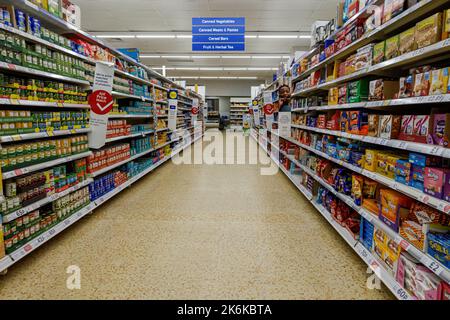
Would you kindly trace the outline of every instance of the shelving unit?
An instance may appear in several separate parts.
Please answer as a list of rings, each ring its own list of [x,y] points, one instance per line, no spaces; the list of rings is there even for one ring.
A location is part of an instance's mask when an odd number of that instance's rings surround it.
[[[200,119],[195,127],[191,120],[191,106],[197,104],[201,113],[204,97],[190,91],[96,38],[47,12],[43,9],[26,0],[6,0],[1,3],[11,5],[40,20],[42,26],[63,37],[68,36],[75,37],[99,47],[109,55],[103,56],[102,61],[117,62],[114,71],[115,77],[113,94],[114,100],[114,110],[108,116],[111,126],[103,148],[107,149],[122,144],[132,145],[139,139],[149,139],[151,148],[134,155],[120,162],[88,175],[88,168],[92,156],[97,150],[76,153],[77,142],[76,138],[92,132],[89,123],[89,118],[85,119],[86,124],[64,124],[54,129],[50,127],[46,130],[39,127],[36,132],[0,135],[0,149],[28,143],[39,149],[45,157],[52,160],[36,164],[36,161],[24,162],[32,165],[2,172],[2,180],[5,185],[19,177],[27,177],[32,174],[40,174],[46,171],[64,167],[68,175],[74,175],[76,162],[80,166],[78,175],[84,175],[83,179],[73,182],[62,191],[39,196],[36,201],[20,206],[15,205],[8,210],[1,213],[0,227],[5,227],[19,219],[44,208],[56,217],[50,225],[47,224],[37,232],[21,239],[13,249],[7,250],[6,256],[0,256],[0,272],[5,273],[8,268],[88,214],[96,208],[157,168],[183,150],[202,138],[204,131],[204,124]],[[0,31],[9,33],[31,44],[43,46],[47,49],[71,57],[72,61],[81,61],[80,65],[70,66],[80,72],[72,72],[77,76],[67,76],[73,73],[64,72],[60,74],[49,72],[49,68],[40,67],[32,68],[0,60],[0,72],[27,79],[51,81],[66,85],[70,84],[69,88],[77,87],[77,91],[63,92],[69,95],[78,95],[76,99],[40,97],[34,101],[28,97],[20,97],[0,98],[0,109],[30,110],[29,115],[35,112],[57,112],[68,111],[78,114],[90,110],[87,97],[92,88],[93,72],[97,60],[74,51],[68,46],[51,42],[31,34],[0,23]],[[176,131],[172,131],[158,122],[157,108],[168,108],[167,94],[170,90],[179,90],[179,128],[186,129],[181,136],[175,136]],[[90,201],[69,216],[57,216],[54,202],[79,192],[86,192]],[[119,170],[126,174],[127,180],[119,185],[114,185],[113,190],[93,201],[92,187],[104,175],[113,174]],[[72,154],[64,157],[57,154],[52,156],[46,142],[58,139],[65,139],[63,144],[72,141],[72,153],[64,149],[63,154]],[[145,158],[146,164],[140,172],[129,172],[128,165],[134,161],[140,161]],[[0,204],[9,203],[17,200],[14,195],[7,194],[0,199]],[[145,112],[127,111],[130,104],[145,107]],[[26,122],[34,121],[32,127],[41,125],[36,118],[23,116]],[[4,242],[11,238],[9,236],[0,239],[0,246],[5,246]],[[62,120],[54,118],[45,122],[52,124]],[[121,126],[129,131],[113,131]],[[54,93],[63,93],[52,88],[47,91]],[[20,148],[18,154],[20,160],[23,152]],[[77,101],[77,103],[67,103],[63,101]]]
[[[434,129],[432,119],[429,123],[426,141],[401,130],[406,126],[399,122],[399,131],[404,135],[380,135],[382,126],[377,127],[368,115],[384,115],[398,115],[397,119],[420,119],[430,114],[432,108],[439,114],[449,114],[448,103],[450,99],[450,92],[439,92],[433,95],[424,93],[414,94],[414,73],[412,77],[412,95],[404,97],[398,94],[382,100],[374,98],[368,86],[367,95],[361,99],[348,100],[350,83],[363,79],[373,80],[380,79],[397,80],[401,77],[409,77],[409,69],[429,65],[437,69],[450,66],[447,62],[450,49],[450,39],[443,38],[426,46],[412,49],[408,52],[375,64],[370,57],[368,65],[358,70],[342,72],[346,59],[356,54],[357,50],[370,44],[375,44],[397,35],[429,17],[450,7],[447,1],[422,0],[374,29],[365,33],[358,39],[354,39],[340,50],[325,51],[323,42],[305,54],[294,64],[291,73],[295,76],[291,79],[293,88],[291,135],[281,137],[277,131],[267,127],[265,118],[262,126],[253,130],[251,135],[306,198],[377,275],[397,298],[403,300],[414,300],[418,298],[412,288],[398,282],[401,276],[397,274],[397,263],[406,253],[428,270],[426,275],[441,285],[435,290],[438,298],[440,287],[450,284],[450,270],[441,256],[428,250],[429,234],[439,232],[450,232],[450,224],[438,228],[426,222],[417,223],[423,230],[413,231],[418,240],[423,235],[422,246],[403,235],[402,224],[411,221],[415,209],[408,207],[406,212],[398,221],[397,229],[383,220],[382,203],[375,198],[379,214],[374,213],[361,204],[357,204],[348,190],[344,192],[328,180],[332,170],[341,170],[339,174],[356,181],[355,176],[376,185],[378,189],[388,190],[422,208],[422,215],[433,214],[441,216],[444,224],[450,213],[450,202],[439,196],[434,196],[401,180],[400,160],[411,163],[410,154],[414,153],[421,157],[445,160],[450,158],[450,148],[429,139]],[[350,231],[346,226],[346,220],[339,221],[335,215],[318,196],[326,193],[336,201],[344,205],[354,214],[361,225],[367,222],[378,232],[382,232],[389,244],[399,252],[390,265],[379,256],[375,239],[371,239],[370,248],[362,232]],[[375,167],[388,161],[376,154],[389,152],[397,161],[394,169],[396,178],[382,174],[382,170],[371,169],[365,166],[368,149],[375,150]],[[343,30],[347,30],[359,19],[366,19],[372,13],[370,5],[379,5],[385,1],[374,0],[328,37],[327,45],[332,44]],[[331,91],[346,88],[345,94],[336,102]],[[330,74],[332,67],[343,75]],[[262,100],[264,89],[256,99]],[[272,91],[273,82],[265,90]],[[358,125],[349,124],[356,119]],[[424,173],[424,184],[428,181]],[[355,192],[353,183],[350,191]]]
[[[232,97],[234,98],[230,98],[230,126],[233,130],[234,129],[242,130],[243,122],[243,118],[244,114],[247,114],[249,106],[251,103],[251,98],[238,98]]]

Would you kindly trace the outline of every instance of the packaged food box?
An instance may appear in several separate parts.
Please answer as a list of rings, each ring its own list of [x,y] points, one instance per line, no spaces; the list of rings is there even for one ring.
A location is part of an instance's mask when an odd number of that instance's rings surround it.
[[[368,113],[364,111],[350,111],[349,114],[350,117],[349,132],[353,134],[363,135],[367,135],[368,129]]]
[[[442,285],[441,294],[441,300],[445,300],[446,301],[450,300],[450,285],[444,282]]]
[[[398,232],[400,222],[400,218],[408,216],[409,211],[412,204],[412,200],[408,197],[393,190],[389,189],[380,189],[380,205],[379,218],[388,226],[395,231]]]
[[[442,164],[442,158],[434,156],[428,155],[413,152],[409,152],[409,162],[413,165],[421,167],[432,166],[441,166]]]
[[[375,172],[377,167],[377,156],[379,152],[378,150],[368,149],[365,150],[364,165],[364,169],[369,170],[367,171]]]
[[[398,94],[399,90],[399,81],[390,80],[382,79],[378,79],[370,81],[369,86],[369,100],[374,101],[394,99],[397,94]]]
[[[432,126],[431,131],[431,139],[428,143],[437,145],[445,147],[449,147],[450,135],[450,112],[445,114],[431,114],[431,122]]]
[[[450,268],[450,233],[433,233],[429,232],[427,239],[428,244],[427,248],[428,254],[437,260],[447,268]]]
[[[348,92],[347,93],[347,97],[348,103],[355,103],[365,101],[367,101],[369,93],[369,83],[368,79],[362,79],[357,81],[349,82],[347,88]]]
[[[416,115],[414,116],[413,125],[413,135],[407,140],[422,143],[426,143],[428,138],[431,126],[431,120],[429,115]]]
[[[402,118],[401,122],[401,126],[399,135],[399,139],[403,140],[407,140],[407,137],[413,135],[414,121],[414,115],[403,115]]]
[[[419,190],[423,192],[424,188],[424,175],[425,167],[418,166],[414,165],[412,165],[412,169],[410,186]]]
[[[354,60],[355,68],[355,70],[360,70],[364,68],[369,67],[372,65],[373,55],[373,50],[374,46],[373,44],[369,44],[359,49],[358,50]]]
[[[447,177],[450,173],[449,169],[436,168],[430,167],[426,167],[424,177],[424,192],[430,195],[439,199],[444,199],[444,184],[447,180]]]
[[[375,44],[373,48],[373,65],[379,64],[385,60],[385,47],[386,43],[387,42],[383,41],[382,42]]]
[[[396,35],[386,40],[385,51],[385,60],[389,60],[394,58],[398,56],[399,54],[399,49],[400,45],[399,38],[400,40],[399,35]]]
[[[396,161],[395,172],[395,181],[399,182],[405,185],[409,185],[410,184],[411,174],[411,164],[408,160],[400,159]]]
[[[414,84],[414,88],[413,92],[415,97],[424,96],[428,96],[430,88],[431,72],[427,71],[428,72],[419,73],[415,75]]]
[[[431,83],[429,93],[431,95],[437,95],[446,94],[447,92],[449,76],[449,68],[444,68],[442,69],[432,70],[431,73]]]
[[[361,218],[360,231],[360,240],[364,247],[370,251],[372,251],[373,240],[374,226],[375,225],[371,224],[367,219]]]
[[[415,44],[416,46],[415,37],[415,27],[413,27],[403,32],[399,35],[399,55],[403,55],[404,54],[415,50]]]
[[[401,77],[399,80],[399,93],[398,98],[408,98],[412,96],[413,94],[413,89],[414,79],[412,75],[410,75],[406,77]]]
[[[329,91],[328,101],[328,105],[336,105],[338,104],[339,92],[338,88],[336,87],[332,88],[330,88]]]
[[[442,34],[442,38],[443,40],[449,38],[450,36],[450,9],[446,9],[443,13],[443,17]]]
[[[417,23],[416,26],[415,41],[416,39],[417,48],[425,47],[436,43],[441,40],[442,32],[442,13],[439,12]]]
[[[380,123],[379,136],[380,138],[389,139],[396,139],[398,136],[400,131],[401,121],[401,116],[399,115],[380,115]]]
[[[379,115],[377,114],[369,114],[368,117],[368,135],[370,136],[377,137],[379,133]]]
[[[340,85],[338,88],[338,104],[346,104],[347,102],[347,84],[343,84],[345,85]]]

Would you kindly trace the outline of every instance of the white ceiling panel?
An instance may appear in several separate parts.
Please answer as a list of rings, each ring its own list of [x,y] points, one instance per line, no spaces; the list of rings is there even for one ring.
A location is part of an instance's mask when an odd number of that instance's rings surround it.
[[[270,34],[277,33],[291,34],[295,33],[310,34],[311,24],[317,20],[327,20],[334,17],[338,0],[144,0],[71,0],[81,7],[82,15],[82,28],[92,33],[137,32],[184,34],[191,33],[191,21],[193,17],[246,17],[246,31],[253,34],[260,33]],[[142,53],[151,54],[185,55],[228,54],[224,53],[192,52],[191,39],[127,39],[118,41],[113,39],[104,39],[116,47],[131,47],[139,48]],[[161,59],[144,59],[143,63],[154,66],[169,65],[185,67],[199,66],[256,67],[276,67],[280,62],[272,59],[198,59],[183,61]],[[276,54],[285,55],[291,53],[293,46],[307,51],[310,39],[250,39],[246,38],[246,52],[227,53],[233,55],[247,54]],[[258,76],[270,78],[273,71],[259,71]],[[227,75],[239,74],[251,72],[230,71]]]

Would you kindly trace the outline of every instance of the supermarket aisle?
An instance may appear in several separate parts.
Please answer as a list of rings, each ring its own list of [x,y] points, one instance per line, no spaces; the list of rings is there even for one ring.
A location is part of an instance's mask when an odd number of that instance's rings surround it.
[[[366,266],[281,172],[272,176],[261,176],[257,165],[176,165],[168,163],[134,186],[104,205],[93,215],[80,222],[11,269],[6,277],[0,278],[0,298],[62,299],[67,298],[96,299],[305,299],[388,299],[392,297],[383,286],[381,290],[366,289]],[[81,290],[69,290],[66,286],[66,268],[71,265],[79,266],[81,271]]]

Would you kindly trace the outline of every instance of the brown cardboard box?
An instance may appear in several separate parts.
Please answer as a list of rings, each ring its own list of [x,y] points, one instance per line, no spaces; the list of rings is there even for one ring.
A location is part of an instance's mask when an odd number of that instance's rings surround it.
[[[368,136],[370,136],[377,137],[379,133],[379,115],[377,114],[369,114],[368,117]]]
[[[409,52],[414,51],[416,47],[415,36],[415,27],[413,27],[403,32],[399,35],[399,54],[402,55]]]
[[[398,137],[401,127],[401,115],[380,115],[379,123],[380,121],[379,136],[380,138],[389,139],[395,139]]]
[[[370,82],[369,85],[369,100],[372,101],[386,100],[390,99],[394,99],[396,95],[399,91],[399,80],[392,80],[378,79]]]

